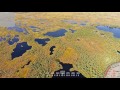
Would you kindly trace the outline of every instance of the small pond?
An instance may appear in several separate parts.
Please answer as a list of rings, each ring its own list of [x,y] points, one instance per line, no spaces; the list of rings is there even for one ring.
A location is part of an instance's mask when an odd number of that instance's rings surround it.
[[[54,54],[53,53],[55,47],[56,49],[56,46],[52,46],[50,49],[50,55]]]
[[[118,51],[116,52],[120,54],[120,51]]]
[[[104,26],[101,25],[96,27],[99,31],[100,30],[113,33],[114,37],[119,38],[120,38],[120,28],[113,28],[108,26]]]
[[[80,26],[86,26],[86,25],[88,21],[81,21],[80,24]]]
[[[85,78],[82,74],[77,71],[70,71],[70,69],[74,67],[73,66],[72,64],[68,64],[60,62],[58,63],[61,64],[63,68],[57,71],[55,71],[52,78]]]
[[[5,39],[7,38],[0,37],[0,42],[7,40]]]
[[[33,32],[41,32],[39,31],[44,30],[42,29],[34,26],[30,26],[30,28],[31,28]]]
[[[75,33],[76,31],[77,30],[69,29],[71,32],[71,33]]]
[[[45,34],[43,35],[47,36],[56,37],[65,36],[65,33],[68,31],[64,29],[61,29],[53,32],[48,32]]]
[[[10,45],[14,45],[13,44],[19,41],[19,36],[18,35],[14,35],[16,36],[11,40],[8,41],[9,46]]]
[[[24,28],[22,28],[17,25],[13,26],[15,27],[9,27],[6,29],[10,30],[14,30],[18,32],[23,32],[25,34],[29,34],[27,30]]]
[[[50,42],[50,39],[48,38],[44,38],[46,39],[35,39],[35,43],[36,41],[37,43],[43,45],[41,46],[45,46],[46,45],[49,40]]]
[[[33,46],[28,46],[27,42],[23,42],[21,43],[17,43],[16,47],[14,48],[12,54],[11,53],[12,59],[13,59],[17,57],[19,57],[23,55],[26,51],[31,49],[32,47]]]

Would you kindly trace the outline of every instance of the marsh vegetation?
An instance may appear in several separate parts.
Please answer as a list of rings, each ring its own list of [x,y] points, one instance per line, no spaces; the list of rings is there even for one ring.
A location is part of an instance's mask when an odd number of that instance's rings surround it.
[[[11,77],[16,78],[14,77],[23,78],[52,78],[54,73],[59,70],[65,69],[63,65],[64,64],[68,64],[73,66],[68,70],[70,71],[76,71],[80,73],[85,77],[88,78],[103,78],[105,72],[108,67],[109,66],[116,62],[120,62],[120,53],[119,55],[120,47],[119,29],[120,27],[120,13],[114,12],[98,12],[100,13],[92,12],[62,12],[64,13],[56,12],[30,12],[28,13],[23,12],[19,13],[15,13],[15,26],[11,27],[0,27],[0,69],[4,72],[1,76],[2,78],[7,77]],[[52,47],[53,46],[57,47],[56,48]],[[59,63],[62,62],[63,64]],[[54,52],[53,49],[54,48]]]

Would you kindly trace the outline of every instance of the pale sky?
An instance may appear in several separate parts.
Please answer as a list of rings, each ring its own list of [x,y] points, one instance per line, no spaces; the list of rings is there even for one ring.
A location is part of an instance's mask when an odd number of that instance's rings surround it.
[[[0,12],[0,27],[11,27],[15,26],[15,13],[11,12]]]

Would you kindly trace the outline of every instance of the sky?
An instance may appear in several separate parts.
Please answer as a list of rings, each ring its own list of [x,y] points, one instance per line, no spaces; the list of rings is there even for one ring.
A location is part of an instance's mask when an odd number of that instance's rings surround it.
[[[15,13],[11,12],[0,12],[0,26],[3,27],[11,27],[15,26]]]

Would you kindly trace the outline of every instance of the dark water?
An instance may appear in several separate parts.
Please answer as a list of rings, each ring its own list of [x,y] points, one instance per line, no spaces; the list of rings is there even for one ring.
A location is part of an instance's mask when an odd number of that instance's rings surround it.
[[[7,40],[5,39],[7,38],[0,37],[0,42]]]
[[[8,41],[9,46],[10,45],[14,45],[13,44],[19,41],[19,36],[17,34],[13,39]]]
[[[120,55],[120,51],[116,51],[119,53]]]
[[[113,33],[114,37],[119,38],[120,38],[120,28],[113,28],[108,26],[104,26],[100,25],[101,26],[97,26],[98,31],[99,30],[103,30],[104,31]]]
[[[68,31],[64,29],[62,29],[52,32],[48,32],[45,34],[44,35],[55,37],[65,36],[65,33]]]
[[[17,25],[13,26],[15,27],[8,27],[8,30],[14,30],[18,32],[23,32],[25,34],[29,34],[27,30],[24,28],[22,28]]]
[[[30,26],[30,28],[31,28],[33,32],[41,32],[39,31],[44,30],[42,29],[34,26]]]
[[[43,45],[41,46],[45,46],[46,45],[49,40],[50,42],[50,39],[48,38],[44,38],[46,39],[35,39],[35,40],[37,43]]]
[[[32,26],[29,27],[32,28],[36,28],[38,27]]]
[[[6,39],[11,37],[12,36],[8,34],[6,37],[1,37],[0,35],[0,42],[7,40]]]
[[[4,37],[0,37],[0,42],[4,41],[8,39],[8,43],[9,45],[13,45],[15,43],[19,41],[19,35],[15,35],[15,37],[11,39],[10,40],[11,35],[8,34],[8,35],[3,38]]]
[[[50,55],[52,55],[54,50],[54,48],[57,48],[54,46],[53,45],[50,49]]]
[[[79,24],[82,26],[83,26],[87,25],[84,23]]]
[[[70,29],[69,29],[72,33],[76,32],[76,30]]]
[[[82,74],[77,71],[70,71],[70,69],[74,67],[73,66],[72,64],[67,64],[60,62],[59,62],[62,66],[64,68],[57,71],[55,71],[53,77],[51,78],[85,78]]]
[[[81,23],[80,21],[80,26],[86,26],[87,22],[88,21],[82,21]]]
[[[31,49],[32,47],[33,46],[28,46],[27,42],[21,42],[23,43],[18,43],[15,48],[14,50],[13,48],[13,51],[11,55],[12,55],[12,59],[14,59],[14,58],[22,56],[26,51]]]

